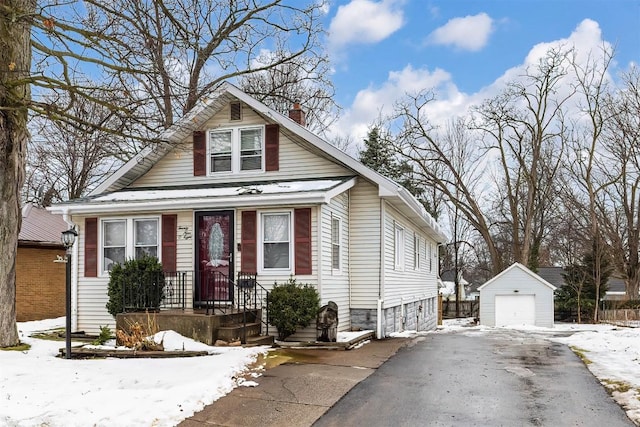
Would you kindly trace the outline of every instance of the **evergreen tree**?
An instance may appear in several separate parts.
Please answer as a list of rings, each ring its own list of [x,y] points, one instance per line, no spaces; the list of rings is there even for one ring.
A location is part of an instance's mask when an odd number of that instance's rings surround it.
[[[430,204],[427,200],[425,191],[422,185],[414,176],[412,165],[407,161],[398,161],[390,145],[382,138],[379,127],[373,127],[369,132],[364,142],[364,149],[360,151],[359,156],[360,161],[365,165],[388,178],[393,180],[405,188],[422,203],[426,210],[435,217],[435,213],[432,209]]]
[[[595,264],[598,261],[594,255],[594,251],[586,254],[581,260],[566,267],[563,276],[565,281],[565,285],[556,291],[556,301],[560,309],[575,311],[578,313],[578,323],[584,320],[591,319],[594,309],[598,304],[595,280],[593,272]],[[604,296],[607,288],[607,283],[612,272],[609,258],[606,256],[599,258],[601,275],[600,296]]]

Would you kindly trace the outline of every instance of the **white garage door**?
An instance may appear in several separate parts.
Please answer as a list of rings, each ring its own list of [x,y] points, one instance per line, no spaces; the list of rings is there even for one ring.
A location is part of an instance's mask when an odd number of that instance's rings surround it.
[[[495,295],[495,326],[517,325],[524,324],[531,325],[535,325],[535,295]]]

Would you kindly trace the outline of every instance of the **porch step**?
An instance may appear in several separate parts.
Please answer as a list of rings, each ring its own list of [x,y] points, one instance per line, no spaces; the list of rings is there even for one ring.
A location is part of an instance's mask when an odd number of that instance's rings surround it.
[[[261,331],[261,323],[247,323],[245,328],[243,324],[237,324],[222,326],[217,329],[217,339],[225,341],[231,341],[238,338],[242,338],[245,333],[247,337],[259,336]]]

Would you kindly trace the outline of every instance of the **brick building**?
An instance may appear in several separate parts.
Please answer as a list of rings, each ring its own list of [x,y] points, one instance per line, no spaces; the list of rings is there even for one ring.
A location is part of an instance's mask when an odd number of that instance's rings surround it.
[[[28,204],[22,208],[22,225],[19,237],[16,264],[16,315],[17,321],[26,321],[60,317],[65,315],[65,264],[60,262],[53,262],[60,257],[64,257],[65,251],[60,241],[62,231],[66,230],[68,226],[59,215],[53,215],[44,209]]]

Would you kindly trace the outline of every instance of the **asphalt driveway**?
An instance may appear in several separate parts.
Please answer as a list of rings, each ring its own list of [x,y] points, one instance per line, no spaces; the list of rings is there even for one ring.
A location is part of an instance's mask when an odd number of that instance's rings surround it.
[[[475,330],[464,332],[431,334],[414,341],[356,386],[314,423],[314,427],[355,425],[374,426],[601,426],[613,427],[634,425],[577,356],[565,345],[548,341],[532,333],[512,330],[495,330],[488,333]]]

